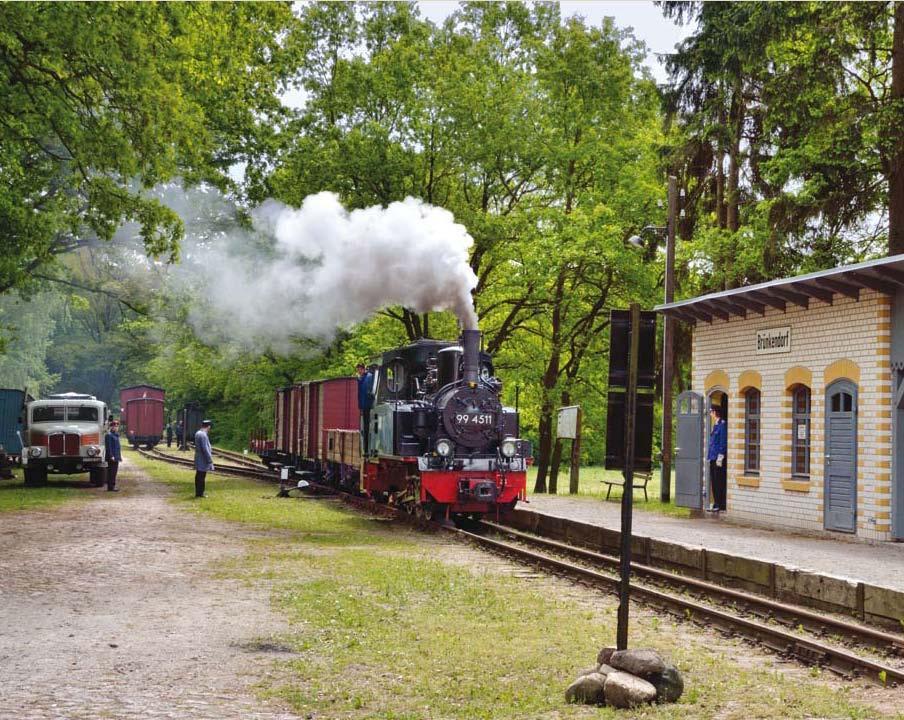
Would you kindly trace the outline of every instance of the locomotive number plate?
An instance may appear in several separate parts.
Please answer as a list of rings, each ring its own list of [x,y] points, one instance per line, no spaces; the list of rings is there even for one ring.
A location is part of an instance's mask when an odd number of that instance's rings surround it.
[[[495,424],[495,418],[493,413],[456,413],[455,418],[456,424],[463,426],[491,426]]]

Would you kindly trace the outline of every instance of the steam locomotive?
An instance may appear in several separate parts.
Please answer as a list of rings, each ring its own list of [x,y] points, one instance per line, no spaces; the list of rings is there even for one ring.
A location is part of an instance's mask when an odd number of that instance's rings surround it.
[[[465,330],[459,343],[421,339],[415,343],[385,352],[372,367],[374,401],[366,428],[359,428],[357,379],[341,378],[301,383],[277,390],[275,447],[262,452],[265,464],[291,466],[297,471],[314,473],[322,482],[346,489],[354,489],[428,519],[441,516],[456,521],[512,509],[519,499],[525,500],[527,467],[531,456],[530,443],[519,438],[519,414],[501,404],[501,382],[495,377],[491,356],[480,351],[480,331]],[[362,454],[362,435],[367,437]]]

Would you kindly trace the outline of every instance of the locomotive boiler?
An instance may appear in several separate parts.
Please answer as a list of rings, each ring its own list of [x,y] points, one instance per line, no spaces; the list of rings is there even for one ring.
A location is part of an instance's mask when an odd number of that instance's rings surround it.
[[[263,456],[268,465],[277,462],[318,474],[326,483],[349,489],[356,487],[366,494],[429,519],[438,516],[454,520],[512,509],[526,494],[526,472],[531,454],[530,443],[519,438],[519,414],[501,403],[501,383],[495,376],[491,356],[480,351],[480,331],[466,330],[458,343],[423,339],[383,353],[371,366],[373,404],[366,427],[358,429],[357,380],[346,378],[300,383],[277,391],[276,447]]]

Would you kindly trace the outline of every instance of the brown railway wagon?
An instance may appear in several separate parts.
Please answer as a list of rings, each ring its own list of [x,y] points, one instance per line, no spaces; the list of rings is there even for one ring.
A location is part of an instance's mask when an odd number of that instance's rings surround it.
[[[329,430],[358,430],[360,414],[357,405],[357,380],[353,378],[339,378],[320,382],[318,427],[317,442],[318,442],[316,458],[320,460],[327,460],[328,450],[328,441],[327,434]]]
[[[312,461],[328,461],[328,432],[332,430],[351,431],[357,432],[359,428],[359,413],[357,405],[357,380],[353,378],[336,378],[295,384],[277,390],[276,397],[275,430],[275,449],[279,454]]]

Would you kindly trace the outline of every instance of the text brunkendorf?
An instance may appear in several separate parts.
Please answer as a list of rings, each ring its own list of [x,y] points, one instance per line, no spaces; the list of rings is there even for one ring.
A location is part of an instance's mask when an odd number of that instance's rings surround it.
[[[770,354],[791,352],[791,326],[788,327],[776,328],[757,331],[756,348],[756,354]]]

